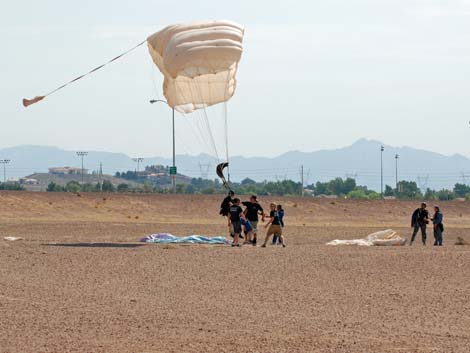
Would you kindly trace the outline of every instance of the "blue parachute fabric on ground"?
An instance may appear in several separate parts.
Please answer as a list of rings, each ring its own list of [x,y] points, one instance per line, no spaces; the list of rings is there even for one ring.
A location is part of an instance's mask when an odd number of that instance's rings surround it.
[[[150,243],[156,243],[171,244],[169,243],[178,244],[214,244],[212,245],[221,244],[229,244],[230,242],[225,237],[219,236],[213,237],[209,237],[198,235],[183,236],[179,237],[168,233],[159,233],[157,234],[153,234],[145,237],[140,240],[141,242]]]

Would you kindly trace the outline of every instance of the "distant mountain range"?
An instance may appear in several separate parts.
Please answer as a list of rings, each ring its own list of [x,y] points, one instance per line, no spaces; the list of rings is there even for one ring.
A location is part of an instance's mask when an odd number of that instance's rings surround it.
[[[323,150],[311,152],[292,151],[273,158],[233,156],[230,161],[231,180],[238,181],[248,177],[257,181],[290,179],[300,180],[300,171],[303,164],[305,185],[318,181],[326,181],[336,177],[349,177],[356,178],[357,183],[380,191],[380,146],[384,146],[383,158],[384,184],[395,186],[395,155],[399,154],[398,165],[398,176],[400,180],[416,181],[421,188],[452,188],[456,182],[470,183],[470,159],[458,154],[449,156],[409,147],[395,147],[384,145],[380,142],[366,139],[360,139],[352,145],[334,150]],[[7,166],[7,178],[18,178],[38,172],[47,172],[48,167],[67,166],[80,166],[81,162],[74,151],[67,151],[56,147],[40,146],[18,146],[0,150],[0,159],[10,159],[11,161]],[[136,170],[136,163],[127,154],[95,151],[89,151],[84,160],[84,166],[91,171],[98,170],[101,162],[105,174],[113,174],[118,171]],[[179,173],[192,177],[215,178],[215,167],[218,161],[213,157],[202,154],[197,156],[177,155],[176,159]],[[154,164],[171,165],[171,159],[159,157],[145,158],[140,167]]]

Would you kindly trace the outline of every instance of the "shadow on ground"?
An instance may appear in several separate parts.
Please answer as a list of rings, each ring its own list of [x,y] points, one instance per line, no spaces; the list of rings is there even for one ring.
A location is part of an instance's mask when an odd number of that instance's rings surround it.
[[[146,245],[144,244],[140,244],[118,243],[90,243],[83,242],[79,243],[60,243],[40,244],[43,246],[67,247],[74,247],[95,248],[135,248],[140,247]]]

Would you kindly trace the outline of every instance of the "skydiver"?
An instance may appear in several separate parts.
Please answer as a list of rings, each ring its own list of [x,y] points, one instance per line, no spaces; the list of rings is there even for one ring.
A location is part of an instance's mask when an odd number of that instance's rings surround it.
[[[429,222],[429,214],[426,208],[426,203],[422,201],[420,208],[418,208],[413,212],[411,222],[411,226],[413,229],[412,237],[411,238],[410,245],[412,245],[419,230],[421,230],[422,241],[423,245],[426,245],[426,237],[427,239],[426,230],[426,226]]]
[[[231,189],[228,194],[223,200],[220,206],[220,209],[219,214],[225,217],[227,217],[229,214],[231,204],[233,200],[234,194],[234,193]]]
[[[259,219],[259,215],[263,216],[262,217],[262,221],[264,222],[264,218],[265,216],[263,208],[259,204],[257,200],[257,196],[252,194],[249,201],[241,202],[246,208],[245,213],[247,218],[250,222],[253,228],[253,236],[252,245],[256,247],[257,239],[257,227]]]

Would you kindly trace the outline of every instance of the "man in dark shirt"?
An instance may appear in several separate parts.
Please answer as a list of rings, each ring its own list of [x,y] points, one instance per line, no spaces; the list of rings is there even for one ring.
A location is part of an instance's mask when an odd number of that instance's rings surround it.
[[[262,217],[262,221],[264,222],[264,213],[263,208],[259,204],[257,200],[257,195],[251,195],[250,200],[242,203],[246,208],[244,212],[245,216],[250,222],[253,228],[253,237],[252,244],[256,247],[257,237],[257,227],[259,219],[259,215],[263,216]]]
[[[234,239],[232,245],[233,246],[240,246],[238,242],[239,242],[239,237],[242,231],[241,218],[242,217],[244,217],[242,208],[240,206],[240,199],[236,198],[232,200],[232,204],[229,209],[229,217],[232,228],[233,226]]]
[[[223,216],[228,216],[231,203],[234,196],[234,193],[231,189],[228,194],[223,200],[220,206],[220,209],[219,214]]]
[[[426,245],[426,237],[427,239],[426,230],[426,226],[429,222],[429,215],[426,209],[426,203],[423,202],[420,208],[416,209],[413,213],[411,221],[411,226],[413,229],[412,237],[411,238],[410,245],[412,245],[419,230],[421,230],[422,240],[423,245]]]

